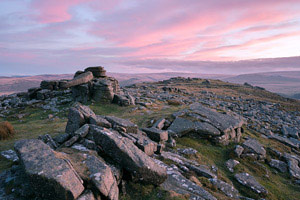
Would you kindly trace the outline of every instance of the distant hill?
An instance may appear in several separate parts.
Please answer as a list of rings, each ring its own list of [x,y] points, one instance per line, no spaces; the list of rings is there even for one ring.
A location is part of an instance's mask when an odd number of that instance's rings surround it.
[[[300,71],[282,71],[280,72],[271,72],[263,73],[245,74],[224,78],[221,80],[225,81],[242,84],[246,82],[252,85],[262,87],[272,92],[278,93],[288,97],[297,98],[300,96],[295,94],[300,93]]]
[[[44,80],[66,79],[71,79],[73,75],[67,74],[62,74],[58,75],[46,75],[26,76],[16,76],[8,77],[4,76],[0,77],[0,95],[9,94],[26,91],[30,88],[39,86],[41,81]]]
[[[288,97],[300,99],[300,71],[282,71],[280,72],[275,72],[257,73],[249,74],[233,75],[211,74],[187,73],[172,72],[160,73],[147,73],[139,74],[117,73],[107,73],[108,77],[109,76],[115,77],[119,82],[121,86],[125,86],[137,83],[146,82],[155,82],[168,79],[172,77],[195,77],[207,79],[218,79],[229,82],[243,84],[246,82],[254,86],[259,86],[264,88],[268,90],[282,95]],[[70,79],[74,76],[71,74],[62,74],[58,75],[46,75],[28,76],[0,77],[0,95],[13,93],[25,91],[32,87],[38,87],[41,81],[44,80]]]

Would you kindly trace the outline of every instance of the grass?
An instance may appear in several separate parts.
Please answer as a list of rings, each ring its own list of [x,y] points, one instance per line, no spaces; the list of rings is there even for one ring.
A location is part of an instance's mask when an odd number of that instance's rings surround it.
[[[12,125],[7,121],[3,121],[5,122],[0,122],[0,140],[3,140],[13,137],[15,133],[15,131]]]
[[[161,189],[152,185],[148,185],[137,183],[128,182],[126,185],[126,192],[125,196],[124,193],[120,198],[120,200],[187,200],[189,199],[181,195],[174,195],[171,193],[167,191]]]
[[[226,182],[231,183],[239,190],[240,194],[256,199],[262,198],[261,197],[247,188],[238,183],[234,178],[235,173],[246,172],[254,176],[257,181],[266,188],[269,192],[266,198],[272,200],[294,200],[299,199],[300,193],[300,187],[292,184],[289,178],[288,173],[275,173],[275,170],[271,168],[265,163],[257,164],[253,160],[244,158],[242,159],[234,158],[232,153],[235,144],[230,144],[227,146],[217,146],[212,144],[208,141],[204,139],[199,138],[191,136],[179,138],[177,139],[177,143],[179,148],[187,147],[191,147],[195,149],[199,152],[194,159],[198,161],[199,164],[214,165],[218,167],[218,178]],[[225,162],[231,158],[233,158],[241,162],[236,166],[234,174],[229,172],[225,166]],[[275,141],[269,140],[271,142],[263,141],[264,144],[275,147],[277,145],[277,149],[284,148],[282,144],[278,144],[274,144]],[[208,185],[207,190],[211,192],[215,196],[218,194]],[[207,185],[205,178],[201,178],[200,180],[203,185]],[[246,130],[246,135],[255,136],[252,132]],[[269,176],[270,177],[266,177],[266,171]],[[265,140],[260,138],[260,141]]]
[[[19,140],[24,139],[29,139],[36,138],[40,135],[48,134],[54,136],[64,132],[66,124],[66,118],[62,118],[68,113],[59,113],[60,119],[53,119],[49,120],[47,117],[50,112],[45,112],[41,109],[37,108],[27,108],[21,111],[17,110],[14,112],[19,113],[28,113],[22,120],[18,120],[12,117],[8,117],[7,120],[11,123],[15,130],[15,136],[5,140],[0,140],[0,151],[8,150],[9,149],[13,149],[14,143]],[[9,168],[13,163],[0,156],[0,172],[4,170]]]

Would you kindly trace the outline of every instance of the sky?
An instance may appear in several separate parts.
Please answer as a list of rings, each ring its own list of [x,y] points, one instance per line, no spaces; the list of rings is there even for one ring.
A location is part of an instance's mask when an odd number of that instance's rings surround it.
[[[15,74],[44,74],[71,73],[89,66],[104,66],[109,72],[136,73],[171,72],[223,73],[231,74],[267,71],[300,70],[300,0],[163,0],[0,0],[0,75]],[[289,59],[274,59],[260,60],[264,58],[279,58],[282,57],[293,57]]]

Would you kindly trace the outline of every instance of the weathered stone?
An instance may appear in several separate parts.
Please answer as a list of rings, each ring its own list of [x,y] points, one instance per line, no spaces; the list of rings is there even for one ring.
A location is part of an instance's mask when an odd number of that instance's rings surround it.
[[[69,147],[73,145],[80,137],[80,135],[75,135],[68,140],[62,144],[62,147]]]
[[[90,124],[92,124],[106,128],[110,128],[112,127],[111,123],[108,122],[104,117],[97,115],[95,116],[91,116],[90,119]]]
[[[36,99],[39,100],[44,100],[49,98],[53,95],[52,94],[51,90],[45,89],[43,89],[36,92]]]
[[[167,172],[168,176],[166,181],[161,185],[165,190],[169,191],[173,191],[179,194],[185,195],[189,195],[191,200],[192,199],[201,200],[203,199],[208,200],[217,200],[217,199],[204,189],[191,181],[187,179],[179,172],[178,171],[177,167],[168,167],[167,165]]]
[[[224,194],[232,199],[239,199],[239,194],[238,190],[237,190],[231,185],[227,183],[217,179],[210,179],[210,182],[215,186],[219,189],[218,190],[222,191]]]
[[[239,161],[231,159],[228,160],[228,162],[227,160],[225,164],[227,168],[230,172],[234,172],[234,167],[240,163]]]
[[[86,124],[84,125],[74,132],[75,137],[77,135],[82,138],[84,138],[89,132],[89,126],[90,125]]]
[[[172,148],[176,147],[176,140],[170,136],[168,136],[168,140],[165,142],[166,146]]]
[[[164,124],[166,120],[165,118],[160,118],[162,119],[159,119],[154,123],[152,127],[155,128],[159,129],[163,129],[164,125]]]
[[[85,104],[92,99],[91,98],[92,95],[90,91],[91,83],[89,82],[87,83],[75,86],[72,87],[72,97],[74,101],[80,102]]]
[[[204,166],[197,166],[187,163],[186,162],[185,166],[192,171],[194,171],[198,176],[202,176],[208,178],[216,178],[216,175],[213,173],[208,169]]]
[[[43,135],[39,136],[39,139],[42,140],[42,141],[53,149],[55,149],[59,146],[57,144],[49,134],[45,134],[47,135]]]
[[[135,105],[135,98],[133,96],[129,95],[121,95],[115,94],[113,98],[112,103],[118,104],[118,105],[122,106],[126,106]]]
[[[266,151],[263,147],[257,140],[253,139],[249,139],[245,141],[242,145],[244,148],[243,154],[244,152],[244,154],[249,153],[254,153],[258,155],[262,155],[260,156],[265,157],[266,155]]]
[[[287,171],[287,164],[284,162],[279,160],[273,159],[271,159],[271,161],[269,163],[270,166],[278,170],[283,173]]]
[[[233,129],[240,127],[244,124],[244,121],[240,119],[235,118],[229,115],[224,114],[217,112],[214,111],[204,106],[199,103],[194,103],[190,105],[190,111],[191,109],[193,113],[198,114],[201,116],[205,116],[207,122],[214,126],[223,132],[231,131]]]
[[[192,148],[179,148],[177,149],[178,153],[189,156],[191,155],[195,155],[199,152],[198,151]]]
[[[43,80],[42,82],[41,80],[40,87],[43,89],[54,90],[58,90],[59,88],[59,82],[55,80]]]
[[[72,134],[77,130],[84,124],[89,122],[89,118],[92,116],[95,116],[94,112],[87,106],[81,105],[80,103],[76,103],[74,106],[69,109],[68,120],[66,128],[66,133]]]
[[[130,136],[134,138],[134,140],[132,140],[137,147],[143,151],[148,155],[150,156],[154,154],[157,150],[157,143],[151,140],[147,137],[141,134],[131,134],[129,133]]]
[[[103,70],[105,69],[101,66],[96,66],[94,67],[89,67],[84,70],[86,72],[92,72],[92,73],[94,77],[99,77],[97,78],[102,77],[106,77],[106,70]]]
[[[86,72],[77,76],[71,80],[67,82],[63,83],[62,83],[61,87],[63,88],[67,88],[79,85],[84,84],[92,80],[93,78],[93,73],[91,72]]]
[[[255,192],[259,194],[264,194],[264,195],[268,193],[268,191],[260,184],[255,180],[255,178],[247,173],[239,173],[234,176],[237,181],[241,184],[247,187]]]
[[[62,133],[64,134],[60,134],[56,136],[53,138],[55,142],[58,142],[56,143],[61,144],[68,140],[70,137],[70,135],[66,133]]]
[[[279,136],[280,135],[275,134],[271,136],[269,136],[270,139],[274,139],[288,146],[295,148],[299,148],[299,144],[295,142],[294,142],[291,140],[287,138]]]
[[[96,200],[91,190],[86,190],[83,194],[78,197],[77,200]]]
[[[37,97],[37,92],[41,90],[41,88],[30,88],[29,90],[28,88],[28,93],[29,99],[36,99]]]
[[[92,130],[96,144],[100,145],[104,152],[110,156],[114,160],[131,173],[133,177],[139,180],[157,185],[162,183],[166,178],[166,170],[157,164],[149,157],[143,152],[139,149],[127,138],[123,137],[116,133],[106,129],[94,127],[93,126]]]
[[[291,158],[288,159],[288,164],[289,172],[290,176],[296,179],[300,179],[300,172],[299,161],[295,159]]]
[[[0,155],[13,162],[17,162],[19,159],[16,153],[16,152],[11,149],[5,151],[1,151]]]
[[[110,116],[106,116],[105,119],[111,123],[113,128],[115,128],[119,126],[119,127],[123,127],[126,131],[128,133],[136,133],[138,132],[138,128],[136,124],[133,123],[128,120],[119,118],[118,117]]]
[[[82,144],[82,145],[91,150],[96,150],[97,146],[94,141],[86,139],[83,139]]]
[[[211,172],[207,167],[199,165],[197,162],[189,160],[177,154],[169,152],[162,152],[161,155],[164,159],[168,159],[178,164],[178,166],[182,167],[182,166],[186,167],[186,169],[193,171],[199,176],[202,176],[208,178],[216,178],[216,175]]]
[[[236,145],[234,151],[235,155],[238,157],[240,157],[244,150],[244,148],[242,146],[238,145]]]
[[[97,79],[93,81],[92,88],[92,95],[93,93],[92,99],[96,101],[97,102],[107,103],[111,103],[114,97],[116,88],[114,88],[116,84],[112,83],[115,81],[117,82],[117,80],[103,79]]]
[[[177,117],[172,123],[170,127],[167,129],[173,131],[177,136],[181,137],[186,134],[194,130],[194,123],[191,121],[187,119],[181,117]]]
[[[35,192],[37,196],[41,197],[43,199],[76,199],[83,192],[84,188],[82,184],[83,182],[78,175],[73,169],[67,160],[60,159],[56,157],[54,151],[50,147],[39,140],[31,139],[33,140],[23,140],[16,142],[15,149],[21,161],[23,167],[30,181],[32,188]]]
[[[147,136],[154,141],[159,142],[163,141],[167,141],[168,139],[168,131],[164,131],[156,128],[144,128],[143,131],[146,132]]]
[[[210,124],[206,122],[198,122],[198,121],[194,123],[195,132],[196,132],[202,135],[206,135],[217,136],[221,135],[221,132],[216,128]]]
[[[292,127],[284,126],[283,125],[281,132],[282,130],[282,134],[286,136],[289,136],[294,138],[299,139],[299,134],[297,129]]]
[[[91,180],[93,184],[99,191],[103,195],[110,200],[118,200],[119,195],[119,191],[117,182],[114,176],[110,167],[103,161],[102,161],[96,157],[91,155],[88,155],[84,162],[84,163],[87,167],[89,171]]]

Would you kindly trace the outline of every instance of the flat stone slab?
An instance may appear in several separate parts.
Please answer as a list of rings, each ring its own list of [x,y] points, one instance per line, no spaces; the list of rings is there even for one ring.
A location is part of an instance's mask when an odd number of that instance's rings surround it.
[[[254,153],[260,155],[262,155],[264,158],[266,155],[266,150],[264,148],[257,140],[253,139],[249,139],[245,141],[242,145],[244,149],[243,153]]]
[[[112,126],[110,122],[109,122],[103,117],[99,115],[95,115],[97,116],[91,116],[90,119],[90,123],[92,124],[106,128],[111,128]]]
[[[274,168],[283,173],[287,171],[287,164],[284,162],[279,160],[273,159],[271,159],[271,161],[269,163],[270,166]]]
[[[83,182],[79,176],[69,163],[68,161],[63,159],[57,158],[53,150],[47,145],[41,141],[34,139],[29,140],[21,140],[15,143],[15,149],[20,159],[22,165],[26,174],[27,174],[31,184],[32,188],[38,196],[44,199],[76,199],[82,193],[84,189]]]
[[[218,190],[222,191],[224,194],[232,199],[239,199],[239,195],[240,197],[238,190],[237,190],[231,185],[225,182],[218,179],[210,179],[210,182],[215,186],[219,189]]]
[[[172,123],[170,127],[167,129],[172,131],[177,134],[176,135],[180,137],[194,130],[195,128],[195,126],[193,122],[187,119],[181,117],[177,117]]]
[[[69,81],[65,82],[64,81],[61,85],[62,88],[68,88],[79,85],[84,84],[90,81],[94,78],[93,73],[88,71],[88,72],[83,73],[77,76],[73,79]]]
[[[280,136],[280,135],[275,134],[268,137],[271,139],[274,139],[288,146],[295,148],[299,148],[299,143],[295,142],[292,140],[291,140],[288,138]]]
[[[255,178],[247,173],[239,173],[234,176],[237,181],[241,184],[247,187],[255,192],[259,194],[267,194],[268,192],[264,187],[255,180]]]
[[[189,180],[184,177],[178,170],[178,168],[176,169],[172,167],[167,166],[167,171],[168,177],[166,181],[161,185],[165,190],[169,191],[173,191],[179,194],[185,195],[189,195],[190,199],[203,200],[201,199],[208,200],[217,200],[216,198],[203,188]]]
[[[138,131],[138,126],[130,121],[125,119],[120,118],[112,116],[106,116],[105,119],[111,123],[114,129],[115,128],[121,127],[123,128],[127,131],[125,132],[132,133],[137,133]]]

